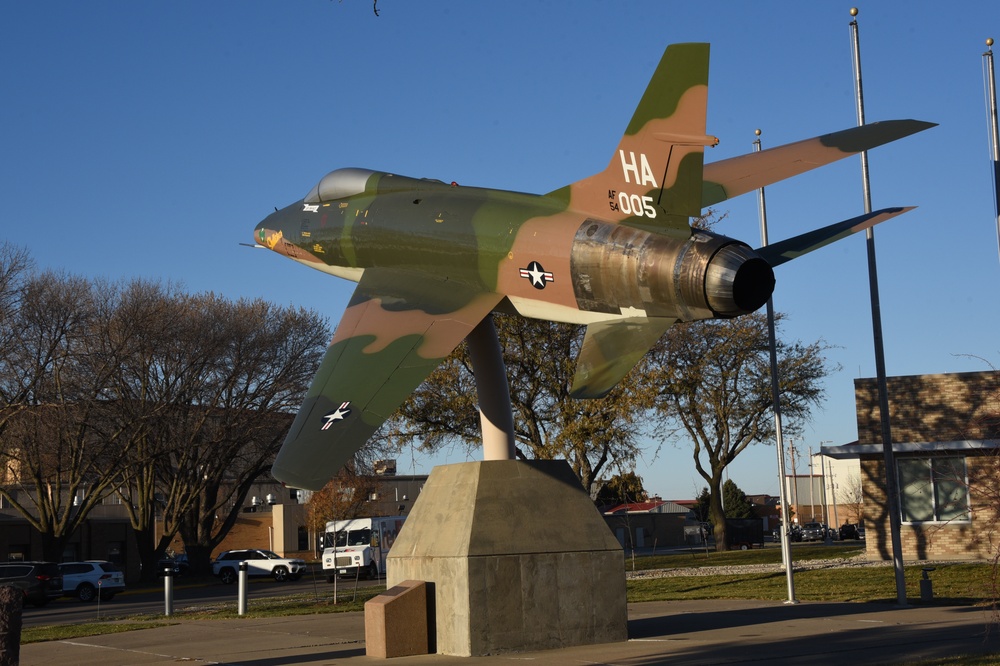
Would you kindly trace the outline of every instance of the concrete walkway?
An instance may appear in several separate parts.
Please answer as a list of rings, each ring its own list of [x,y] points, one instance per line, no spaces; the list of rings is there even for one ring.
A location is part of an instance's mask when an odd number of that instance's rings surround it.
[[[65,664],[103,666],[191,663],[249,666],[387,663],[396,665],[449,663],[474,665],[529,661],[544,664],[611,664],[629,666],[652,664],[738,664],[759,662],[789,664],[843,663],[850,664],[896,664],[968,654],[1000,654],[1000,627],[989,625],[995,619],[988,609],[965,607],[897,607],[892,605],[810,602],[788,605],[777,602],[721,600],[715,601],[649,602],[629,605],[629,642],[470,658],[430,655],[383,660],[365,657],[363,613],[326,614],[263,619],[184,620],[167,627],[111,635],[26,645],[21,648],[22,666]]]

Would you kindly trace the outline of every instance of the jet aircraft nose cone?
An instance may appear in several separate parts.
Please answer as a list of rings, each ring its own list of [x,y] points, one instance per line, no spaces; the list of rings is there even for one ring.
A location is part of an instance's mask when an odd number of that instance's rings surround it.
[[[273,249],[278,240],[283,237],[281,215],[281,211],[275,211],[269,215],[263,220],[257,224],[254,230],[254,242],[267,247]]]

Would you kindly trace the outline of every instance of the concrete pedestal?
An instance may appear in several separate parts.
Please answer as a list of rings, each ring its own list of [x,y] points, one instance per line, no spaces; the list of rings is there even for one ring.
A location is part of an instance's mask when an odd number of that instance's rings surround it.
[[[432,636],[436,635],[436,653],[472,657],[511,651],[545,649],[628,640],[623,551],[565,461],[533,461],[499,460],[441,466],[434,468],[388,557],[387,586],[406,580],[427,580],[436,611]]]

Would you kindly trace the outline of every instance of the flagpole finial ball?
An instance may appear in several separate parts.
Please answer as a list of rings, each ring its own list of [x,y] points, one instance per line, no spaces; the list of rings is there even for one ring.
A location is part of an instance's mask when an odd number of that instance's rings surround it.
[[[991,48],[994,42],[993,38],[987,38],[986,43],[986,45]]]
[[[755,131],[755,135],[758,136],[762,135],[761,134],[761,130],[760,129],[756,129]]]
[[[850,15],[855,18],[858,14],[858,10],[855,6],[850,9]]]

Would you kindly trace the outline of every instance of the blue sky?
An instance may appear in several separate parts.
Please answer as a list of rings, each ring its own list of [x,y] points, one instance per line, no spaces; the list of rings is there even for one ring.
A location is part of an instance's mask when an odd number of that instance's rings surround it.
[[[301,198],[327,171],[346,165],[528,192],[546,192],[604,169],[667,43],[704,40],[712,44],[708,131],[722,139],[706,162],[750,152],[757,127],[766,148],[856,125],[847,2],[476,2],[379,0],[380,17],[374,17],[370,0],[302,0],[290,3],[221,0],[216,2],[8,2],[0,5],[0,185],[2,238],[28,248],[39,266],[95,277],[142,277],[180,282],[189,289],[305,306],[338,321],[354,286],[273,255],[239,246],[268,212]],[[952,3],[861,3],[860,20],[867,120],[918,118],[941,126],[870,153],[873,206],[917,205],[919,209],[876,228],[886,367],[890,375],[977,371],[999,364],[997,288],[1000,277],[981,59],[986,37],[1000,38],[1000,6],[992,1]],[[784,337],[832,344],[828,359],[843,368],[827,381],[827,399],[797,443],[801,449],[856,439],[852,379],[875,375],[865,241],[860,234],[778,269],[775,306],[788,315]],[[767,188],[771,242],[863,212],[859,160],[852,158]],[[650,491],[669,498],[692,497],[701,486],[685,441],[649,449],[637,469]],[[729,474],[746,492],[778,492],[774,446],[755,446],[734,463]],[[759,222],[753,194],[722,204],[729,217],[718,231],[759,245]],[[403,454],[399,471],[421,473],[440,460]]]

